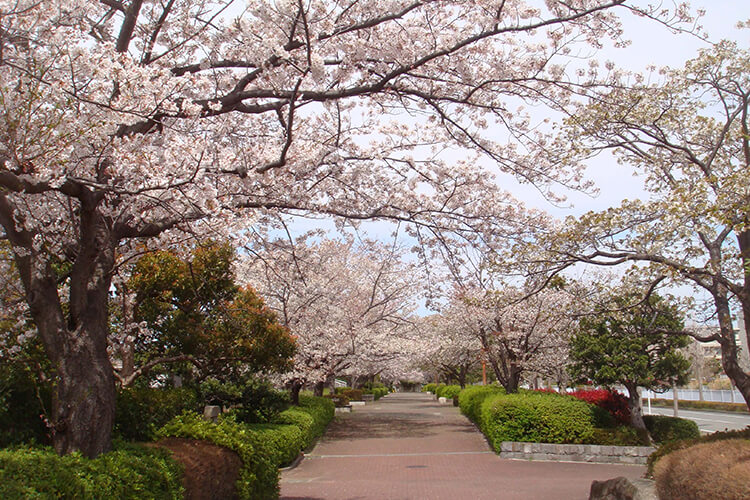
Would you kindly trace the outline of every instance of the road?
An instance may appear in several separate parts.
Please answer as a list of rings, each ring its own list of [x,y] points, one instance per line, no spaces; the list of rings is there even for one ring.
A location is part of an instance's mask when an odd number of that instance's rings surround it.
[[[711,411],[679,409],[677,416],[695,421],[702,433],[712,433],[718,431],[743,429],[750,425],[750,414],[744,413],[715,412]],[[651,410],[652,414],[661,415],[673,416],[673,409],[670,407],[658,407],[652,406]],[[644,414],[648,414],[648,407],[644,405]]]

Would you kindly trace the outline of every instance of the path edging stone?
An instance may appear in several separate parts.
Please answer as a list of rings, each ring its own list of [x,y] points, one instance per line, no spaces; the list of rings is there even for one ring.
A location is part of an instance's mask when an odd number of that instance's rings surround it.
[[[537,443],[519,442],[502,442],[500,456],[503,458],[516,459],[564,461],[615,464],[622,464],[643,465],[647,463],[648,456],[655,451],[655,447],[645,446],[616,446],[594,445]]]

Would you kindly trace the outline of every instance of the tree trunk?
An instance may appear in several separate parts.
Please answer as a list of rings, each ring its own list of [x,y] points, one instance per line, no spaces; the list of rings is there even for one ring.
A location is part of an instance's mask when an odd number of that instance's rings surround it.
[[[677,386],[674,382],[672,385],[673,397],[673,415],[674,417],[678,417],[679,406],[678,399],[678,391]]]
[[[92,458],[111,449],[111,433],[114,423],[116,396],[115,384],[111,365],[106,349],[106,332],[82,330],[71,334],[62,356],[56,365],[57,384],[53,400],[53,441],[55,450],[60,454],[67,454],[78,450],[85,456]]]
[[[730,308],[726,290],[722,287],[718,287],[718,290],[713,293],[713,297],[718,315],[720,330],[720,335],[719,342],[722,354],[721,361],[724,371],[742,395],[750,410],[750,376],[740,367],[738,349],[734,334]],[[743,314],[750,313],[750,300],[742,300]]]
[[[628,391],[628,403],[631,415],[631,425],[636,429],[648,432],[643,418],[643,414],[642,410],[641,397],[637,390],[637,386],[633,384],[625,384],[625,386]]]
[[[298,406],[299,404],[299,395],[302,388],[302,383],[300,380],[296,379],[291,382],[290,393],[290,398],[293,405]]]
[[[324,384],[325,386],[324,382],[320,381],[315,384],[313,394],[318,397],[323,396]]]

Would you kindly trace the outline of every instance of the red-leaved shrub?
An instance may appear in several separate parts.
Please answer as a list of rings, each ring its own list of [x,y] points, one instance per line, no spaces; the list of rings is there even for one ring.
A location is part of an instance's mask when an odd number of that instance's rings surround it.
[[[617,392],[612,392],[605,389],[595,389],[593,390],[580,390],[570,393],[571,396],[597,406],[606,410],[621,424],[630,424],[630,411],[627,397]]]

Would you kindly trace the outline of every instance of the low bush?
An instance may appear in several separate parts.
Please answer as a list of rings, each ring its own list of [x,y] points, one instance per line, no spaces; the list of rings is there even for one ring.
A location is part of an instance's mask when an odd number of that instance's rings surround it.
[[[306,449],[311,445],[315,438],[313,429],[315,424],[314,419],[309,413],[298,407],[292,407],[280,413],[277,419],[277,423],[292,425],[296,426],[301,430],[303,442],[302,445],[302,449]]]
[[[296,459],[303,447],[304,441],[302,431],[298,426],[285,424],[248,424],[249,429],[263,438],[267,442],[269,449],[273,452],[272,460],[279,468],[290,464]]]
[[[290,398],[287,392],[275,390],[268,382],[252,379],[243,388],[242,392],[241,405],[238,409],[238,418],[242,421],[250,423],[266,423],[274,421],[279,413],[288,408],[291,404]]]
[[[184,494],[181,483],[182,471],[181,466],[171,459],[165,450],[143,448],[135,445],[121,445],[119,449],[90,460],[76,453],[60,457],[50,448],[24,448],[0,450],[0,498],[6,499],[27,498],[50,499],[54,498],[91,500],[104,498],[121,499],[182,499]]]
[[[235,451],[239,456],[243,464],[237,484],[237,491],[241,499],[277,499],[279,494],[277,453],[271,446],[271,440],[251,430],[248,425],[238,422],[231,418],[221,418],[215,423],[207,421],[195,413],[186,412],[170,421],[156,433],[158,437],[179,437],[204,440]]]
[[[655,452],[650,455],[647,462],[648,470],[647,475],[652,477],[655,466],[661,458],[669,454],[678,450],[687,448],[696,444],[735,439],[746,440],[750,440],[750,426],[742,430],[723,431],[701,436],[696,439],[686,439],[674,441],[669,441],[660,445]]]
[[[475,423],[479,424],[480,416],[480,408],[485,398],[494,395],[506,393],[502,387],[493,385],[485,386],[478,385],[476,386],[470,386],[460,391],[458,396],[459,406],[462,413]]]
[[[323,397],[330,399],[334,402],[335,407],[344,407],[350,404],[349,398],[343,394],[328,394]]]
[[[590,444],[612,446],[649,446],[648,436],[644,432],[640,432],[636,429],[630,426],[618,426],[607,428],[595,428],[591,438],[585,444]]]
[[[628,425],[631,419],[630,410],[627,397],[622,394],[604,389],[595,389],[593,390],[580,390],[569,393],[569,395],[605,410],[612,416],[617,423]],[[596,425],[603,427],[612,425]]]
[[[277,423],[284,423],[298,426],[301,429],[303,437],[303,444],[302,448],[305,449],[311,445],[317,437],[323,434],[328,423],[332,420],[335,413],[335,407],[333,402],[329,398],[300,395],[300,406],[294,406],[280,413],[277,419]]]
[[[747,404],[743,403],[715,402],[707,401],[697,401],[679,400],[678,403],[680,408],[691,409],[700,409],[733,412],[744,413],[748,413],[748,408]],[[673,399],[651,399],[651,404],[655,406],[665,406],[672,407],[673,403]],[[644,405],[647,404],[644,399]]]
[[[439,397],[444,397],[448,399],[452,399],[453,397],[458,395],[462,390],[460,386],[456,385],[446,385],[437,389],[436,395]]]
[[[314,438],[321,436],[324,432],[327,426],[334,417],[335,413],[335,408],[333,402],[325,398],[313,396],[301,395],[299,401],[299,408],[313,417],[313,426],[312,430]]]
[[[367,394],[373,394],[375,400],[377,400],[386,395],[389,393],[389,389],[383,386],[383,387],[376,386],[369,389],[365,389],[364,393]]]
[[[360,389],[347,388],[340,393],[344,395],[351,401],[361,401],[362,399],[363,391]]]
[[[691,447],[671,453],[658,462],[654,470],[657,492],[661,500],[701,499],[744,500],[750,498],[750,483],[747,479],[750,475],[750,440],[726,440],[714,442],[697,444]]]
[[[114,429],[114,435],[123,439],[131,441],[151,441],[156,431],[176,416],[186,411],[198,411],[200,405],[196,392],[187,388],[164,388],[135,387],[119,390],[117,396]]]
[[[656,415],[644,415],[643,420],[653,440],[658,443],[687,439],[696,439],[700,437],[700,431],[695,421],[675,417]]]
[[[422,388],[422,392],[430,392],[434,394],[438,384],[434,383],[427,383],[429,384],[425,384]]]
[[[594,430],[590,407],[587,403],[566,396],[528,392],[524,393],[491,396],[485,399],[481,406],[480,427],[496,450],[500,451],[501,441],[511,441],[553,443],[584,443],[592,438]]]

